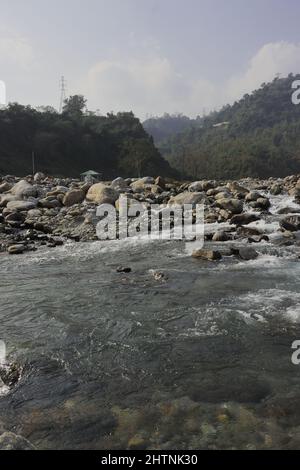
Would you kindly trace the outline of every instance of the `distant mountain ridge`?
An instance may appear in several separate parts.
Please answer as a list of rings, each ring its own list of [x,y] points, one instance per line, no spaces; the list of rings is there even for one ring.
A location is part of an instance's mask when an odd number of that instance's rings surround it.
[[[175,114],[171,115],[166,112],[163,116],[159,117],[154,117],[147,119],[143,122],[144,129],[153,137],[155,144],[160,145],[164,141],[169,138],[188,129],[195,127],[200,127],[202,124],[202,118],[198,117],[196,119],[192,119],[182,114]]]
[[[157,145],[162,154],[169,162],[171,166],[175,168],[184,176],[195,178],[237,178],[249,176],[257,177],[278,176],[284,176],[295,173],[300,173],[300,105],[292,104],[292,83],[296,80],[300,80],[300,74],[295,75],[291,74],[284,78],[276,78],[271,82],[263,85],[257,90],[231,105],[224,106],[220,111],[212,113],[203,119],[189,120],[189,125],[177,133],[170,133],[165,139],[158,139]],[[156,140],[159,133],[159,128],[164,118],[156,120]],[[145,127],[151,134],[147,121]]]

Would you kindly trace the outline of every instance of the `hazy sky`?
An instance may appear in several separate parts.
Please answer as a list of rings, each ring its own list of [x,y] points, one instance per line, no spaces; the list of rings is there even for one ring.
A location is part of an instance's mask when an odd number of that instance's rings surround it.
[[[263,82],[270,80],[278,73],[300,72],[300,0],[71,0],[0,0],[0,80],[6,81],[8,100],[36,106],[49,104],[58,107],[59,101],[59,80],[61,75],[65,75],[69,94],[82,93],[87,97],[89,108],[103,112],[125,110],[132,110],[140,117],[167,112],[182,112],[193,116],[231,101],[256,88]]]

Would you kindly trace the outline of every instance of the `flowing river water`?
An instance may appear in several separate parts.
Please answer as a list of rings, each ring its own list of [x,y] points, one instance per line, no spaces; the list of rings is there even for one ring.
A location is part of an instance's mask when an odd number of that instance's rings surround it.
[[[300,448],[300,366],[291,364],[292,342],[300,338],[300,291],[299,286],[300,264],[295,246],[279,248],[265,241],[254,246],[260,257],[251,261],[242,261],[228,256],[216,264],[198,260],[186,255],[183,241],[146,242],[120,241],[71,244],[14,257],[1,256],[1,321],[0,338],[6,343],[9,361],[17,363],[22,369],[20,380],[10,391],[3,389],[0,398],[0,420],[5,428],[24,436],[40,449],[93,449],[144,448],[155,449]],[[264,230],[276,234],[279,219],[273,214],[264,225]],[[127,275],[115,272],[119,265],[132,267],[132,272]],[[288,203],[282,198],[273,198],[273,209]],[[153,276],[153,270],[164,272],[164,277]]]

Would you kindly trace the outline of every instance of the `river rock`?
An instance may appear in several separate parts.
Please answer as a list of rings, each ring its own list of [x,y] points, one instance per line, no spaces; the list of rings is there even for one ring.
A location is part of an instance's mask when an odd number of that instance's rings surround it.
[[[0,450],[18,450],[22,451],[29,450],[35,450],[35,448],[28,440],[23,437],[19,435],[17,435],[11,432],[6,432],[1,435],[0,436]]]
[[[129,267],[127,267],[119,266],[117,269],[117,273],[129,273],[133,270]]]
[[[82,203],[84,201],[85,197],[85,192],[80,189],[72,189],[66,193],[63,199],[63,205],[69,207],[73,206],[73,205]]]
[[[58,196],[57,197],[53,196],[46,196],[48,197],[39,200],[38,205],[43,208],[50,209],[57,208],[55,207],[60,207],[61,205],[57,198]]]
[[[141,192],[146,189],[147,189],[147,186],[151,186],[150,187],[155,183],[154,178],[150,177],[144,177],[146,178],[141,178],[135,181],[130,185],[134,192]]]
[[[251,191],[246,195],[245,200],[247,202],[252,202],[257,200],[258,199],[264,197],[257,191]]]
[[[10,190],[12,186],[11,185],[11,184],[5,181],[0,184],[0,193],[4,193]]]
[[[111,186],[113,188],[117,190],[123,189],[127,189],[128,188],[128,184],[123,178],[119,177],[112,181]]]
[[[39,183],[45,179],[46,178],[45,174],[41,172],[37,172],[36,174],[35,172],[34,178],[34,182]]]
[[[285,230],[293,232],[300,230],[300,216],[298,215],[292,215],[294,216],[289,216],[285,218],[280,221],[280,226]]]
[[[114,205],[116,200],[118,199],[119,195],[118,191],[110,187],[105,186],[103,183],[97,183],[93,185],[92,185],[88,192],[86,196],[86,199],[91,202],[98,204],[110,204]]]
[[[194,192],[195,193],[188,192],[184,192],[170,198],[169,203],[169,205],[179,205],[190,204],[194,206],[195,205],[199,203],[204,202],[205,198],[206,198],[205,193],[201,192],[200,193]]]
[[[225,231],[222,230],[218,231],[213,235],[212,240],[216,242],[222,242],[230,240],[230,238],[227,232]]]
[[[233,214],[240,214],[243,210],[243,201],[239,200],[240,199],[228,198],[224,198],[217,200],[216,205],[221,208],[231,212]]]
[[[166,185],[164,178],[163,179],[160,175],[159,177],[157,177],[154,183],[155,185],[161,187],[159,188],[165,189]]]
[[[202,192],[203,190],[203,182],[201,181],[197,181],[192,183],[191,183],[188,188],[189,191],[192,192]]]
[[[258,257],[258,254],[254,248],[250,247],[240,247],[242,248],[238,248],[238,256],[243,260],[247,260],[245,261],[257,259],[256,258]]]
[[[262,234],[263,233],[259,230],[255,228],[242,226],[239,226],[237,229],[237,235],[241,237],[246,237],[261,236]]]
[[[5,217],[5,222],[9,224],[10,226],[17,227],[24,223],[25,217],[22,213],[18,212],[12,212]]]
[[[259,209],[264,210],[266,210],[270,208],[271,204],[268,198],[263,197],[259,197],[256,201],[253,201],[249,203],[250,207]]]
[[[11,245],[8,249],[8,253],[12,255],[18,254],[22,254],[25,250],[25,246],[21,244],[17,245]]]
[[[21,180],[13,186],[13,187],[10,191],[11,194],[18,197],[19,198],[27,198],[31,196],[34,197],[37,195],[37,188],[28,183],[26,180]]]
[[[25,200],[21,200],[23,201],[12,201],[8,202],[6,208],[12,211],[27,211],[33,209],[37,206],[37,201],[35,200],[29,200],[31,201]]]
[[[66,194],[69,190],[69,188],[61,185],[59,186],[57,186],[51,190],[51,191],[46,194],[46,197],[57,196],[61,194]]]
[[[19,199],[18,197],[10,194],[5,194],[1,196],[0,203],[0,207],[6,207],[8,203],[8,202],[13,201],[18,201]]]
[[[228,188],[230,192],[239,194],[244,195],[248,194],[249,192],[250,191],[246,188],[240,185],[238,182],[234,181],[233,182],[229,182],[227,185],[227,189]]]
[[[215,250],[200,249],[198,250],[197,250],[192,253],[192,257],[194,258],[205,259],[203,260],[213,261],[220,260],[222,257],[221,253],[219,251]]]
[[[282,186],[279,184],[273,184],[270,189],[270,193],[273,195],[280,195],[282,192]]]
[[[258,220],[260,220],[260,217],[255,214],[249,213],[244,213],[242,214],[238,214],[233,216],[230,221],[230,224],[239,225],[247,225]]]

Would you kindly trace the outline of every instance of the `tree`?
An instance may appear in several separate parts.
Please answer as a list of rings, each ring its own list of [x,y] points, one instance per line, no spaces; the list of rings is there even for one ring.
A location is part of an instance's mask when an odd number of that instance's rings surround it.
[[[83,95],[74,95],[65,100],[63,109],[63,113],[72,117],[77,118],[78,118],[84,115],[84,110],[85,112],[87,100],[85,99]]]

